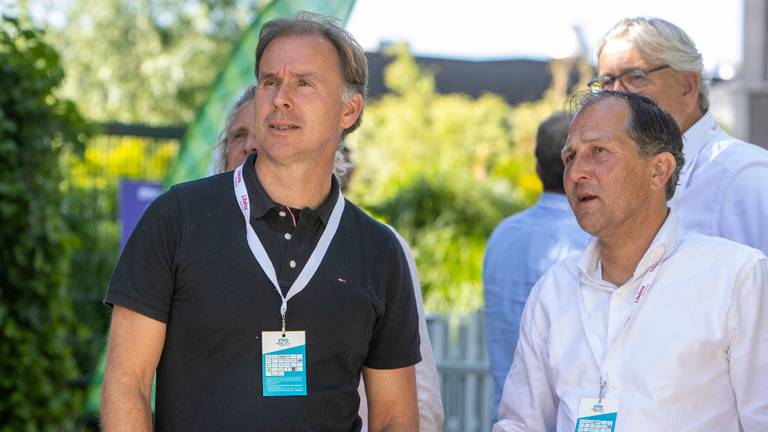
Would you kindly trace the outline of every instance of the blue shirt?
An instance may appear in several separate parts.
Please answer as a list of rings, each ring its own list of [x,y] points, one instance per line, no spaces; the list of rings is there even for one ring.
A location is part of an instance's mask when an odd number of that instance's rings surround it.
[[[558,193],[544,192],[537,203],[528,209],[505,219],[495,228],[487,244],[483,266],[484,310],[486,338],[490,359],[490,369],[494,384],[494,407],[498,406],[506,376],[511,365],[518,338],[520,321],[526,300],[534,284],[552,265],[564,258],[582,252],[592,237],[580,229],[565,196]]]

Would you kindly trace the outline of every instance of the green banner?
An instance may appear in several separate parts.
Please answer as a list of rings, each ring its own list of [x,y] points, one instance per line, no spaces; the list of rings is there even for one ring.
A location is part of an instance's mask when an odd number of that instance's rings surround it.
[[[255,80],[254,73],[255,52],[261,27],[266,22],[273,19],[291,17],[300,11],[309,11],[338,18],[345,24],[353,8],[355,0],[274,0],[263,8],[259,15],[247,30],[234,48],[229,58],[222,68],[205,102],[198,111],[196,118],[188,128],[182,141],[178,159],[166,178],[165,185],[169,187],[177,183],[197,179],[211,174],[210,169],[212,165],[213,153],[220,132],[224,126],[227,113],[243,90]]]

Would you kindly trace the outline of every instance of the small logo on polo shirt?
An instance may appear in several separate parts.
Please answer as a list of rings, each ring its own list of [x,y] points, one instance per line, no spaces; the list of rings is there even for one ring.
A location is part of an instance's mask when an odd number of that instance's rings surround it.
[[[347,279],[339,277],[337,280],[342,283],[346,283],[345,284],[348,282]]]

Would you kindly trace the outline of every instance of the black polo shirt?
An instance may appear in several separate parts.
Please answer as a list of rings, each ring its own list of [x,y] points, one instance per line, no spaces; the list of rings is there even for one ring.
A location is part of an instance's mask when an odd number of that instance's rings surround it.
[[[273,265],[279,284],[285,295],[304,267],[328,223],[339,193],[339,185],[333,175],[330,194],[317,209],[306,208],[302,209],[291,208],[274,202],[264,190],[255,172],[254,164],[258,153],[252,152],[247,158],[243,168],[243,177],[246,183],[251,205],[251,224],[265,249]]]
[[[247,246],[243,218],[236,201],[231,172],[175,186],[152,203],[129,239],[113,274],[104,302],[123,306],[166,324],[166,340],[157,370],[156,429],[178,431],[263,431],[359,431],[357,386],[363,366],[378,369],[402,368],[420,361],[417,314],[408,267],[400,244],[389,228],[373,220],[347,200],[339,227],[319,267],[305,289],[289,301],[288,330],[305,330],[308,396],[262,397],[261,332],[280,329],[280,298]],[[272,249],[271,259],[280,273],[294,248],[289,242]],[[261,218],[251,215],[259,236],[271,226],[270,211],[281,209],[268,203]],[[315,221],[307,225],[309,234],[300,243],[314,245],[318,223],[324,227],[321,205]],[[293,232],[312,218],[302,209]],[[286,226],[278,218],[273,233],[278,240]],[[253,203],[255,183],[246,182]]]

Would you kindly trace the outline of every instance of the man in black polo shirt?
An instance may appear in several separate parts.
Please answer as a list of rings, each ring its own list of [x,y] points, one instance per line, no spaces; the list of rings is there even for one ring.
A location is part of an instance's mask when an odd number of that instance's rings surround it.
[[[409,271],[399,242],[386,226],[380,225],[343,197],[331,173],[335,151],[344,136],[358,126],[364,103],[367,74],[364,52],[352,37],[334,23],[306,13],[292,20],[275,20],[263,26],[256,54],[257,94],[253,126],[261,149],[235,171],[172,187],[150,206],[126,247],[114,272],[105,301],[114,306],[102,400],[102,422],[105,430],[151,430],[150,391],[153,374],[157,373],[156,426],[158,430],[359,431],[357,386],[361,370],[365,378],[371,430],[418,430],[413,365],[420,361],[417,316]]]

